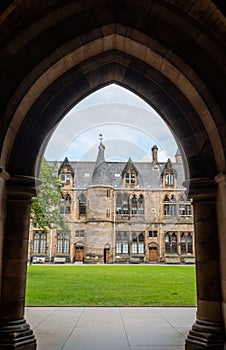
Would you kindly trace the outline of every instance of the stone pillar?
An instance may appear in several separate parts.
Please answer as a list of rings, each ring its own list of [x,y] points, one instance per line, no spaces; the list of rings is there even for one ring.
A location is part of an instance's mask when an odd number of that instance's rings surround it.
[[[224,346],[224,338],[225,338],[222,318],[221,299],[220,268],[219,270],[219,248],[216,209],[216,198],[217,188],[216,184],[213,180],[204,178],[192,179],[184,183],[188,189],[189,195],[193,200],[195,240],[196,268],[197,300],[197,311],[196,320],[187,336],[185,350],[198,350],[207,349],[222,350]]]
[[[224,322],[225,332],[226,334],[226,175],[225,173],[221,173],[215,179],[218,185],[217,206],[217,213],[218,225],[219,237],[220,259],[221,282],[222,290],[222,309]]]
[[[30,177],[22,176],[16,176],[9,179],[7,183],[7,196],[6,219],[4,231],[3,250],[2,255],[1,286],[0,309],[0,349],[9,350],[13,349],[22,350],[32,350],[36,349],[36,341],[32,331],[29,325],[24,318],[25,295],[26,283],[27,263],[29,228],[29,219],[30,215],[31,199],[36,193],[36,186],[40,184],[39,180]]]

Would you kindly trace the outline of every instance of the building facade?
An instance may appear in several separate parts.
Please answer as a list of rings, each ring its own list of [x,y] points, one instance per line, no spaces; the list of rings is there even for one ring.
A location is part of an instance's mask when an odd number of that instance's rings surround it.
[[[158,162],[158,149],[156,145],[152,147],[152,162],[139,162],[135,163],[130,159],[126,162],[106,162],[104,154],[105,148],[101,140],[99,147],[96,162],[71,162],[66,158],[59,166],[59,176],[62,187],[62,196],[60,206],[60,211],[64,216],[70,228],[70,233],[66,233],[59,230],[51,230],[48,234],[31,226],[29,256],[41,262],[46,261],[54,262],[89,263],[194,263],[194,240],[192,207],[191,202],[186,196],[185,189],[182,184],[184,177],[182,160],[178,151],[176,155],[176,162],[172,163],[170,159],[165,163]]]

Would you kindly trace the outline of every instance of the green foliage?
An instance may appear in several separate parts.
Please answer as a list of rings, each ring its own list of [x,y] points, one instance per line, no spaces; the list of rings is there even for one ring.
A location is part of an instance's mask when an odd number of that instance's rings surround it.
[[[89,266],[85,265],[63,266],[48,266],[34,265],[28,267],[26,306],[196,306],[195,275],[195,266],[133,266],[129,265],[123,266]]]
[[[44,232],[48,232],[48,229],[60,228],[64,232],[68,232],[69,228],[63,217],[60,213],[59,206],[61,198],[60,185],[58,178],[58,173],[57,164],[49,165],[45,158],[44,158],[42,162],[40,174],[40,178],[42,182],[38,196],[33,198],[32,203],[31,213],[31,217],[33,225],[38,227],[44,231]]]

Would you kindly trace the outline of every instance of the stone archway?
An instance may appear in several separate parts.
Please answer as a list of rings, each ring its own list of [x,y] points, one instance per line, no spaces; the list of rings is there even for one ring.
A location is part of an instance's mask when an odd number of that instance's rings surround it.
[[[158,248],[159,250],[158,244],[154,242],[150,242],[152,243],[149,243],[148,247],[149,253],[149,262],[157,262],[159,258],[159,253]]]
[[[110,244],[106,243],[108,244],[105,244],[104,249],[104,262],[105,264],[110,262]]]
[[[145,2],[129,1],[90,1],[87,5],[77,1],[54,0],[50,3],[40,0],[35,6],[21,1],[10,5],[1,16],[1,58],[3,62],[0,82],[2,89],[1,114],[2,125],[0,133],[1,157],[0,169],[1,231],[1,300],[0,329],[2,345],[6,349],[11,349],[13,344],[28,349],[35,349],[35,340],[24,318],[24,303],[30,200],[37,190],[40,161],[49,138],[55,127],[70,108],[93,91],[113,82],[134,92],[155,108],[172,130],[180,145],[187,163],[187,186],[194,203],[196,240],[198,305],[197,310],[197,321],[187,339],[187,349],[209,348],[216,346],[223,349],[225,316],[224,287],[224,241],[226,220],[224,211],[225,199],[225,150],[226,140],[225,123],[223,115],[226,111],[224,100],[225,66],[226,57],[224,41],[226,26],[224,17],[210,0],[206,2],[189,0],[185,8],[176,1],[149,1]]]

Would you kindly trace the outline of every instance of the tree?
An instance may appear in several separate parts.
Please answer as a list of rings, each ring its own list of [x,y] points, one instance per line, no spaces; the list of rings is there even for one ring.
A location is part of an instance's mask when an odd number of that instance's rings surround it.
[[[40,191],[37,196],[33,198],[32,202],[31,215],[31,219],[34,226],[37,226],[45,232],[48,232],[49,229],[54,229],[58,228],[64,232],[69,232],[69,228],[67,223],[65,222],[64,217],[60,212],[59,205],[60,207],[61,193],[60,189],[61,187],[58,177],[58,170],[56,164],[50,165],[44,157],[43,159],[40,174],[40,178],[42,182],[40,186]]]

